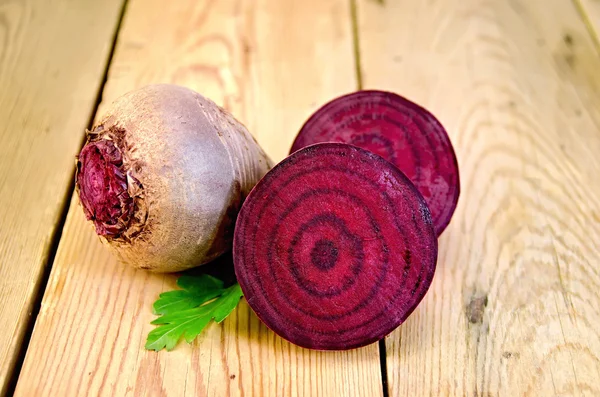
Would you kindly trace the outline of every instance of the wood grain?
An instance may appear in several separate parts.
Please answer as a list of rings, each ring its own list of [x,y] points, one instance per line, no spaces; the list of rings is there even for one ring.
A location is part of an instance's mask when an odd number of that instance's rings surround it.
[[[97,91],[100,87],[121,7],[122,0],[111,0],[103,2],[58,0],[54,1],[38,0],[9,1],[0,1],[0,278],[0,396],[6,392],[8,379],[15,364],[39,288],[43,271],[50,254],[53,236],[68,196],[74,169],[74,157],[83,138],[83,132],[94,109]]]
[[[481,396],[600,395],[600,248],[600,182],[597,176],[600,170],[600,58],[572,2],[560,0],[512,0],[508,1],[462,0],[432,1],[390,0],[382,1],[360,0],[357,8],[364,87],[394,90],[430,108],[445,124],[455,145],[461,170],[462,194],[455,217],[441,239],[437,273],[428,295],[410,319],[386,340],[390,395]]]
[[[15,395],[96,395],[219,396],[223,395],[298,396],[374,396],[382,394],[378,349],[376,344],[351,352],[315,352],[294,347],[265,328],[244,302],[222,325],[212,325],[191,346],[183,343],[171,352],[147,352],[143,347],[147,333],[152,329],[151,305],[160,292],[175,288],[175,275],[163,276],[129,269],[119,264],[99,242],[74,198]],[[334,96],[355,89],[355,79],[348,2],[344,0],[242,1],[234,0],[212,1],[181,0],[166,7],[161,0],[130,0],[104,95],[104,105],[126,91],[153,82],[172,82],[188,86],[203,93],[224,105],[249,127],[275,161],[283,158],[303,120],[320,104]]]
[[[579,8],[583,18],[594,41],[597,49],[600,51],[600,0],[573,0],[577,8]]]

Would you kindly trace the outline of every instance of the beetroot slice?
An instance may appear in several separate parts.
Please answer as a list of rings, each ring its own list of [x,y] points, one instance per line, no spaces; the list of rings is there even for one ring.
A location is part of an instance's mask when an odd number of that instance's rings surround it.
[[[449,223],[456,207],[460,191],[459,174],[455,153],[447,133],[441,124],[430,112],[418,105],[394,93],[374,90],[364,90],[336,98],[315,112],[303,126],[291,148],[292,153],[308,145],[321,142],[342,142],[361,147],[382,156],[403,171],[419,190],[425,199],[431,211],[436,232],[439,237]]]
[[[402,172],[381,157],[352,145],[336,143],[323,143],[309,146],[291,155],[273,168],[253,189],[243,205],[236,224],[233,251],[236,275],[249,305],[266,325],[282,337],[302,347],[324,350],[340,350],[360,347],[381,339],[402,323],[416,307],[427,291],[434,275],[437,257],[437,241],[428,207],[418,191]]]

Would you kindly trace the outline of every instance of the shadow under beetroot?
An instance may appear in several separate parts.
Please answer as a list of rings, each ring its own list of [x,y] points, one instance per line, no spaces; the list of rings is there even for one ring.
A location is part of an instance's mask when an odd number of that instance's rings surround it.
[[[237,281],[236,279],[233,261],[232,252],[229,251],[211,262],[201,266],[193,268],[177,274],[178,276],[180,275],[201,276],[199,275],[207,274],[217,278],[223,281],[226,287],[232,285]]]

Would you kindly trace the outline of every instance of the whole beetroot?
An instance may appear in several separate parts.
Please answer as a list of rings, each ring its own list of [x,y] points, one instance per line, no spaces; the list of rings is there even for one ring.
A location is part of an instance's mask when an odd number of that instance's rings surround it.
[[[251,189],[271,167],[271,162],[244,126],[210,100],[187,88],[168,84],[148,86],[128,93],[117,99],[88,134],[88,140],[78,156],[76,186],[86,217],[94,223],[96,232],[121,260],[135,267],[158,272],[176,272],[207,263],[230,249],[236,217],[243,201]]]

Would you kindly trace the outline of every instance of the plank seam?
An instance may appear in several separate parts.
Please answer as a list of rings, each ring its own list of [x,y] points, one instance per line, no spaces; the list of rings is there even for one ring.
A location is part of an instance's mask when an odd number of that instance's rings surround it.
[[[357,4],[357,0],[350,0],[351,23],[352,29],[353,53],[354,51],[355,69],[356,81],[358,90],[363,90],[363,85],[362,72],[360,50],[359,34],[358,17]]]
[[[37,318],[41,309],[41,305],[45,290],[48,283],[55,258],[62,235],[71,203],[74,196],[75,184],[75,169],[71,174],[70,182],[65,190],[57,224],[52,233],[49,247],[45,255],[47,259],[44,264],[42,273],[33,294],[35,297],[31,305],[31,309],[27,326],[22,338],[17,356],[13,368],[9,370],[6,391],[7,395],[14,395],[20,374],[31,339]],[[107,56],[103,74],[99,84],[96,96],[90,115],[87,126],[88,130],[92,128],[99,105],[102,100],[102,94],[108,78],[109,69],[112,62],[118,38],[128,3],[128,0],[124,0],[120,10],[112,39],[111,47]],[[83,135],[79,148],[83,147],[85,140],[85,135]]]
[[[595,49],[600,56],[600,39],[598,33],[594,27],[592,22],[587,13],[585,7],[580,0],[572,0],[574,5],[582,20],[587,30],[590,35]]]
[[[380,367],[382,379],[382,383],[383,397],[389,397],[389,390],[387,364],[387,357],[385,339],[383,339],[378,342],[379,346]]]

